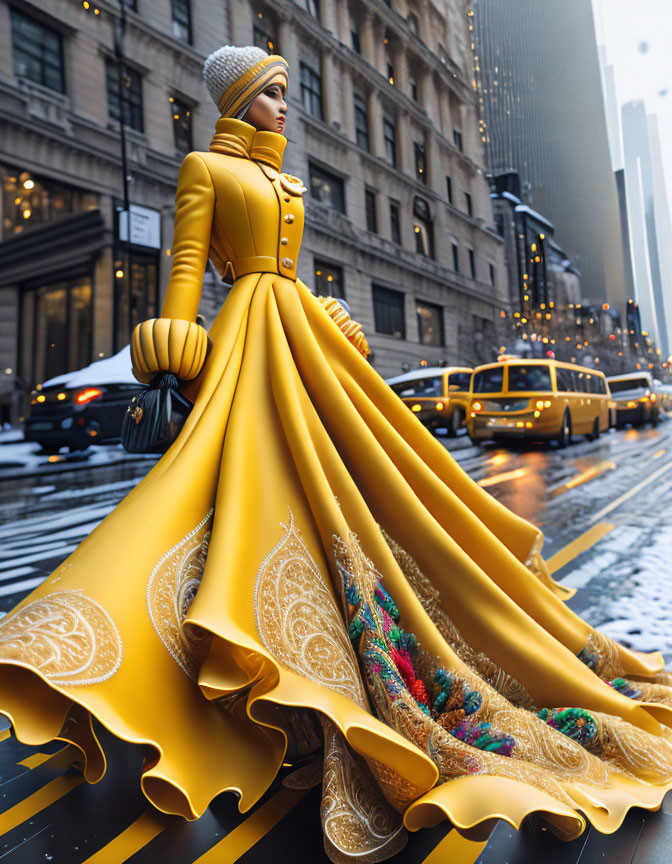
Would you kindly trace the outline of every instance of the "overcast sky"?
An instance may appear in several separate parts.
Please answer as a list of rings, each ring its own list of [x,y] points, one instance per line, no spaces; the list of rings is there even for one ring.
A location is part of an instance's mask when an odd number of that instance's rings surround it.
[[[606,45],[607,59],[614,66],[619,106],[634,99],[643,99],[648,113],[657,114],[660,131],[668,200],[672,206],[672,0],[593,0],[598,45]]]

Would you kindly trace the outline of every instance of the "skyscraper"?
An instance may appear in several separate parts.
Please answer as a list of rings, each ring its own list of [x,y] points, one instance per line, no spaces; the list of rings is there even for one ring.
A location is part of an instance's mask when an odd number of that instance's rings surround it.
[[[668,357],[670,350],[672,325],[667,320],[672,312],[672,230],[666,192],[657,122],[654,115],[647,115],[643,100],[635,100],[622,106],[622,124],[626,190],[630,236],[634,266],[635,294],[640,310],[643,327],[651,333],[662,352]]]
[[[521,175],[523,200],[555,224],[556,239],[582,274],[582,288],[585,299],[600,302],[605,299],[623,309],[625,294],[617,190],[611,165],[591,0],[565,0],[561,3],[518,0],[514,3],[503,3],[499,0],[474,0],[474,38],[476,86],[480,88],[489,170],[494,173],[515,170]]]

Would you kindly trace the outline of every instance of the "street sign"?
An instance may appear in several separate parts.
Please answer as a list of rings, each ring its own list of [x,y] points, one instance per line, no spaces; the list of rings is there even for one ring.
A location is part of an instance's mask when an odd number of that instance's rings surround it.
[[[139,205],[130,204],[128,212],[123,210],[118,211],[119,223],[119,239],[132,244],[157,249],[161,249],[161,224],[159,211]],[[130,238],[129,235],[129,213],[130,211]]]

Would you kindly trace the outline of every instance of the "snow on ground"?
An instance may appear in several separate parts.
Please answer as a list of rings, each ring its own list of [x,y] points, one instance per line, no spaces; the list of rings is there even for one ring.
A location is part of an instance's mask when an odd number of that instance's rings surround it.
[[[637,557],[632,555],[632,545],[628,558],[608,570],[610,582],[606,585],[602,601],[586,610],[585,616],[590,623],[615,640],[629,647],[642,651],[660,650],[667,656],[672,654],[672,569],[672,526],[661,526],[653,529]],[[623,539],[614,537],[612,543],[614,547],[623,543]],[[628,539],[632,542],[638,532],[634,528]],[[620,583],[616,591],[608,590],[615,582]],[[575,584],[575,580],[571,577],[562,584]],[[604,558],[614,554],[613,550],[605,551]],[[594,573],[596,569],[594,560],[589,567]]]
[[[60,453],[50,456],[40,452],[40,445],[35,442],[27,442],[22,439],[17,441],[15,432],[7,434],[8,443],[4,443],[0,432],[0,480],[4,472],[8,472],[12,477],[17,471],[29,473],[47,471],[53,465],[71,465],[75,467],[93,467],[125,461],[131,461],[154,458],[145,454],[131,454],[126,452],[120,444],[112,445],[94,445],[83,451],[68,453],[66,448],[62,448]]]

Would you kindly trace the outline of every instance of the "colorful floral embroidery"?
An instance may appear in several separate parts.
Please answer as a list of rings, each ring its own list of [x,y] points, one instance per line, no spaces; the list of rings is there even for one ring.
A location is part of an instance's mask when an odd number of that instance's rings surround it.
[[[594,749],[599,742],[598,727],[595,718],[588,712],[579,708],[561,708],[549,709],[545,708],[538,712],[538,717],[548,724],[587,749]]]
[[[491,729],[491,723],[479,721],[475,716],[482,705],[482,695],[471,688],[456,673],[440,668],[434,672],[430,687],[419,672],[420,652],[415,636],[400,627],[400,614],[393,599],[377,580],[369,602],[365,602],[358,592],[354,582],[343,570],[345,581],[345,597],[348,614],[350,638],[362,664],[365,680],[375,679],[382,687],[391,706],[407,692],[423,713],[456,738],[473,747],[510,757],[515,745],[514,737]]]

